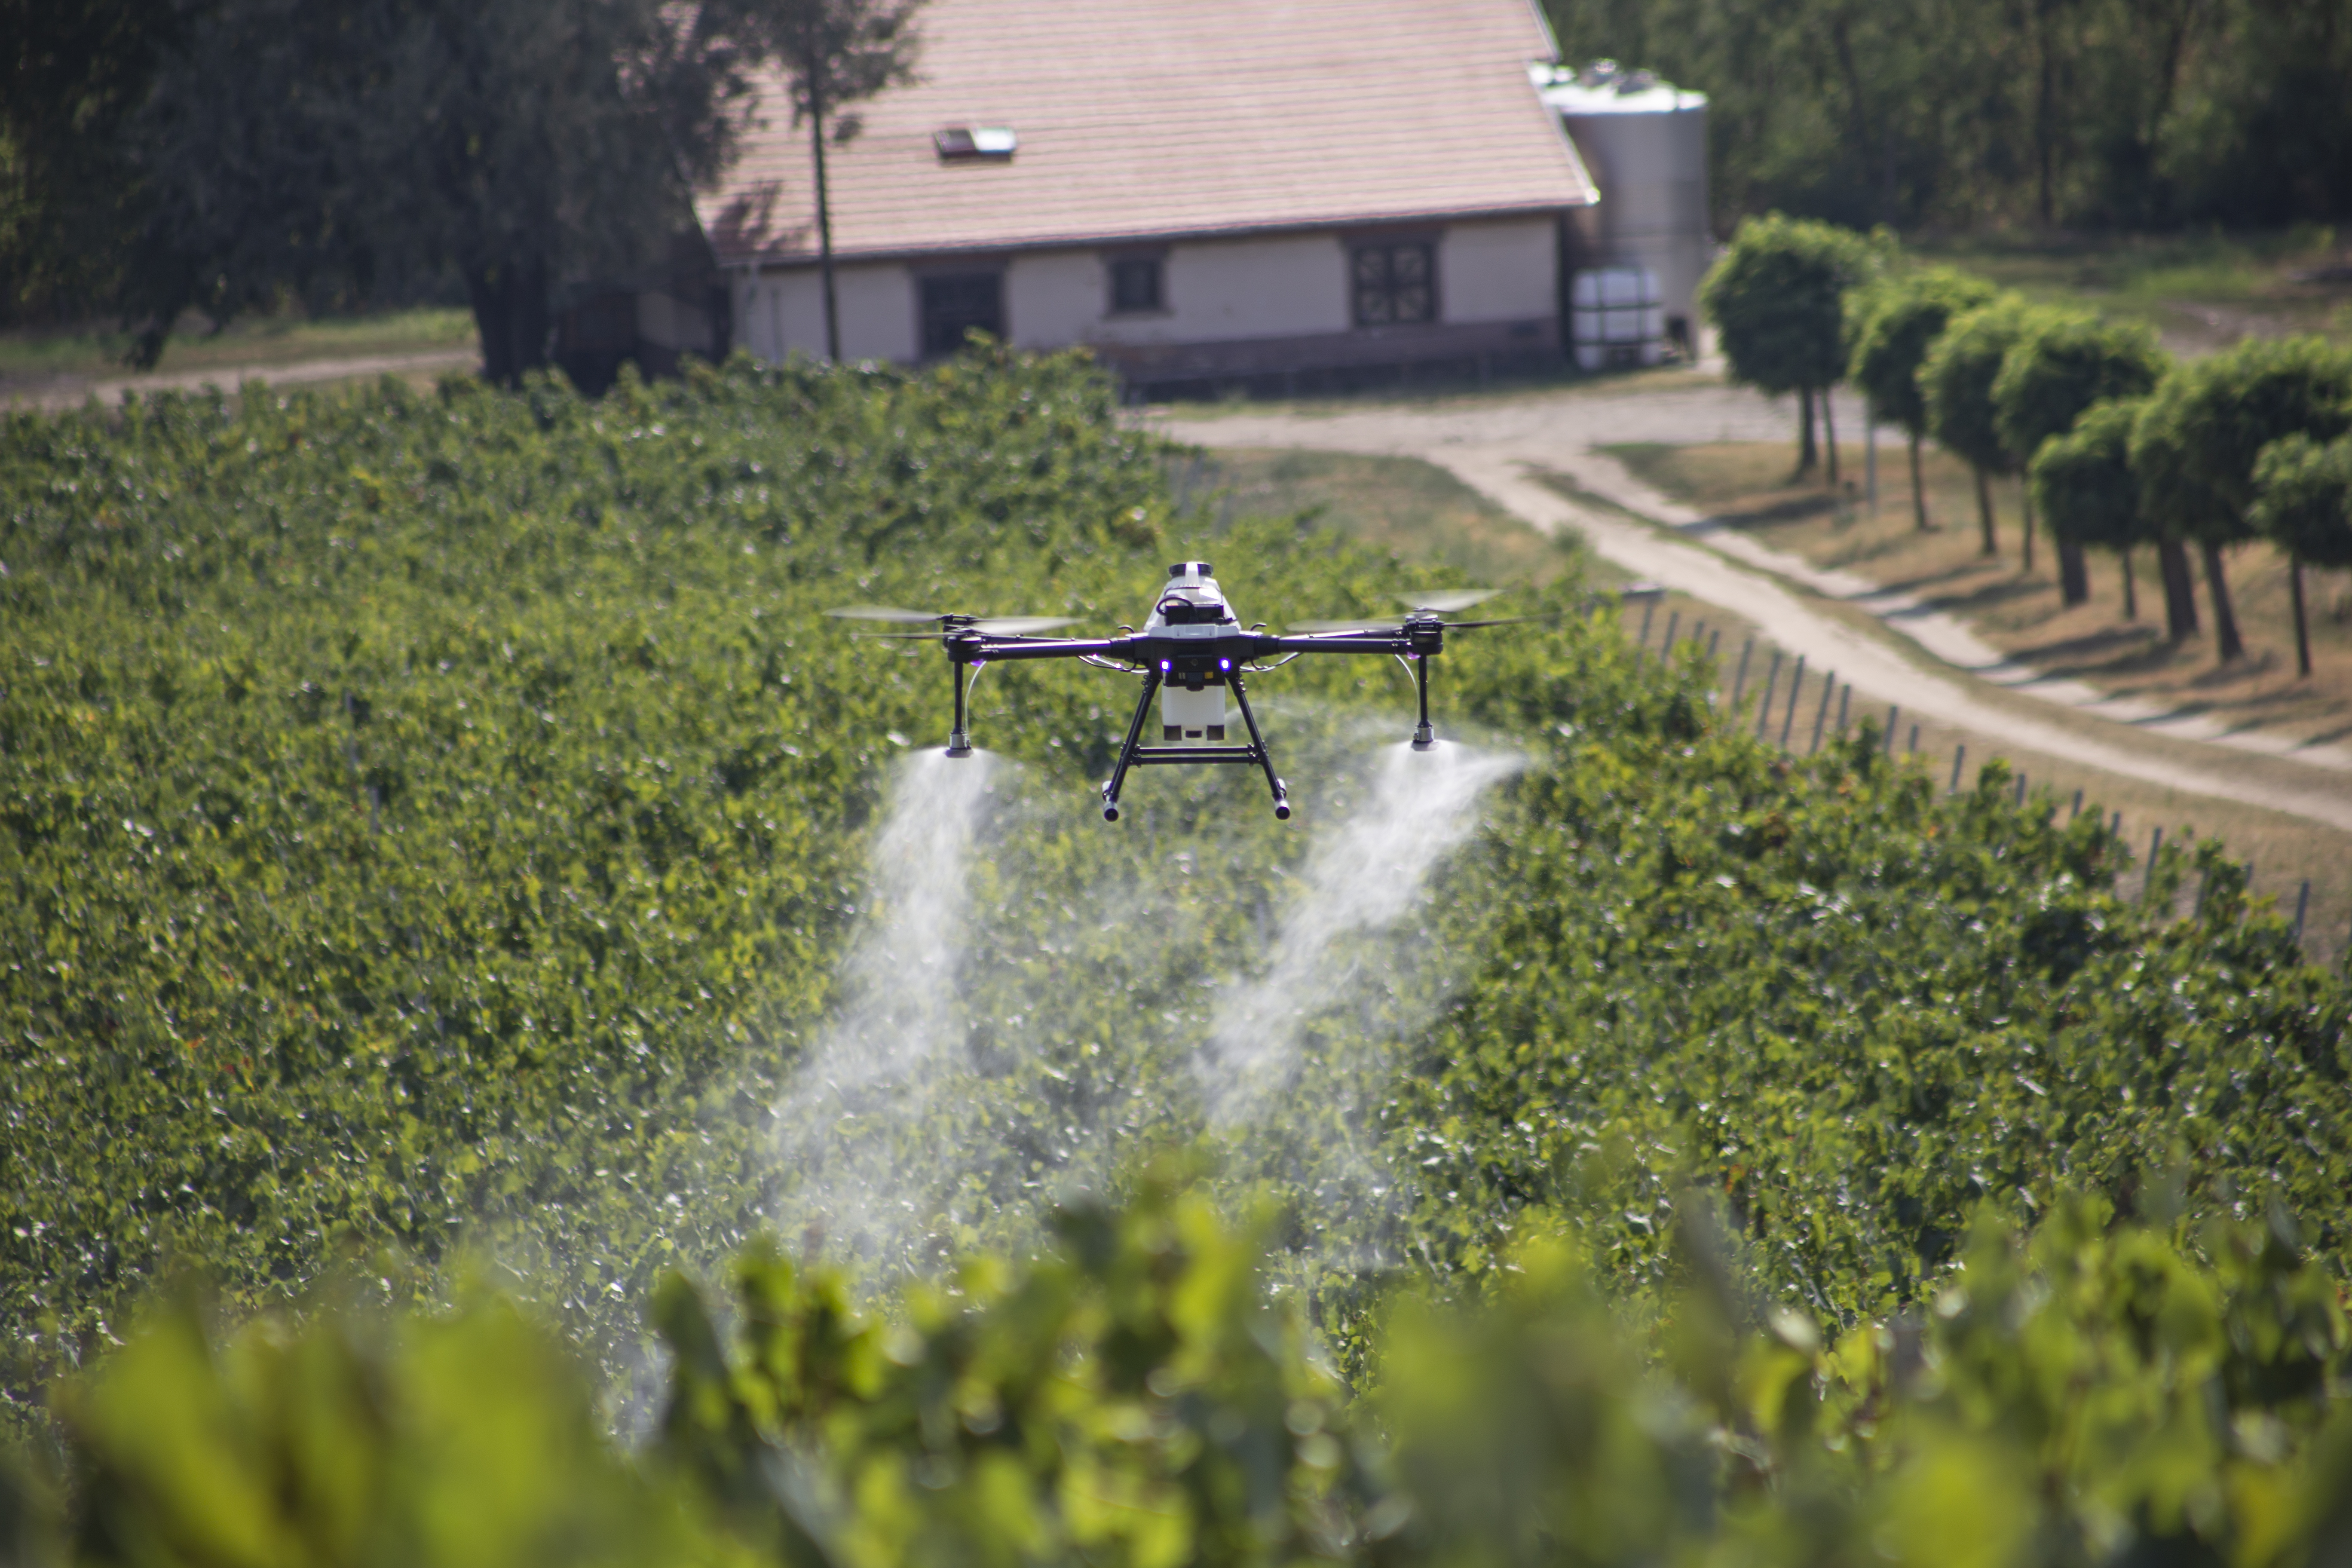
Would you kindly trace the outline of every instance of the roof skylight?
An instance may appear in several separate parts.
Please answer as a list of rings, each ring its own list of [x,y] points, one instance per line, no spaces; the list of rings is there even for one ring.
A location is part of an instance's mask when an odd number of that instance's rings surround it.
[[[1006,162],[1013,158],[1017,149],[1017,136],[1011,128],[967,127],[957,126],[940,130],[934,133],[934,143],[939,157],[943,161],[976,161]]]

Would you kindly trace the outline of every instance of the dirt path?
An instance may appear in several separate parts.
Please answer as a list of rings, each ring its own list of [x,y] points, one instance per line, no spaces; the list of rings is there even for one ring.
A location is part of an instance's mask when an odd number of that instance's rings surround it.
[[[394,374],[428,374],[477,369],[481,362],[478,349],[459,350],[437,350],[215,367],[180,372],[125,375],[96,380],[78,376],[0,389],[0,407],[54,411],[77,407],[94,395],[102,405],[115,405],[125,393],[194,392],[209,385],[233,390],[247,380],[260,380],[277,387]]]
[[[1881,701],[2015,745],[2156,784],[2271,808],[2352,832],[2352,761],[2315,747],[2284,755],[2229,754],[2205,737],[2143,733],[2128,713],[2101,713],[2102,694],[2075,683],[2043,682],[1991,652],[1955,622],[1874,594],[1874,584],[1818,570],[1747,541],[1716,540],[1705,521],[1647,489],[1593,447],[1634,441],[1788,440],[1790,410],[1740,389],[1702,384],[1611,397],[1582,389],[1511,400],[1177,415],[1157,409],[1146,420],[1171,437],[1206,447],[1309,448],[1423,458],[1444,468],[1479,492],[1547,533],[1570,529],[1619,567],[1743,616],[1780,647]],[[1538,476],[1568,474],[1581,489],[1631,508],[1640,518],[1570,499]],[[1822,601],[1847,601],[1879,619],[1857,624]],[[1859,412],[1841,400],[1841,429]]]

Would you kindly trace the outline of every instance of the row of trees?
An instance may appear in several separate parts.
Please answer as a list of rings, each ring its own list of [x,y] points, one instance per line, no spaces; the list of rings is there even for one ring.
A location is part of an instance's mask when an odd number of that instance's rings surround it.
[[[1990,222],[2151,227],[2187,222],[2273,225],[2345,220],[2352,206],[2352,9],[2334,0],[1546,0],[1567,58],[1610,57],[1650,67],[1709,94],[1716,210],[1725,216],[1780,209],[1853,225],[1971,226]]]
[[[416,298],[452,279],[462,287],[479,328],[487,374],[505,383],[547,362],[552,312],[569,285],[645,275],[666,267],[672,237],[693,227],[692,196],[719,178],[762,112],[807,125],[821,171],[825,144],[856,134],[855,104],[912,74],[919,0],[709,0],[682,8],[650,0],[159,0],[0,1],[0,316],[118,311],[141,329],[134,358],[152,365],[183,312],[196,308],[215,321],[293,300],[321,309]],[[761,103],[756,80],[768,65],[783,68],[791,101]]]
[[[2302,569],[2352,566],[2352,353],[2316,339],[2249,342],[2204,361],[2172,363],[2147,327],[2030,302],[1952,269],[1906,267],[1891,239],[1775,215],[1745,224],[1701,290],[1735,379],[1777,393],[1794,391],[1800,398],[1799,474],[1818,465],[1814,409],[1829,410],[1828,388],[1849,381],[1867,397],[1874,416],[1907,433],[1916,526],[1928,529],[1920,447],[1931,437],[1973,468],[1984,554],[2000,551],[1992,478],[2026,479],[2021,564],[2033,569],[2037,508],[2056,539],[2063,602],[2077,605],[2089,598],[2085,548],[2111,548],[2122,556],[2126,616],[2137,615],[2130,553],[2139,544],[2155,548],[2164,585],[2168,635],[2179,641],[2200,629],[2189,550],[2200,554],[2222,660],[2244,652],[2226,580],[2227,551],[2261,535],[2288,556],[2299,672],[2311,673]],[[1834,430],[1829,443],[1829,479],[1837,480]]]

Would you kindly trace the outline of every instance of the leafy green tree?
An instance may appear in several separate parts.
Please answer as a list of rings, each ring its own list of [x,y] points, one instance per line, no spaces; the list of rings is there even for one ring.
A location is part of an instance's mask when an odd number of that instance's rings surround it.
[[[2298,432],[2265,447],[2258,458],[2254,478],[2256,499],[2250,517],[2254,526],[2287,555],[2299,676],[2312,674],[2303,576],[2305,565],[2331,569],[2352,568],[2352,437],[2341,437],[2325,446]]]
[[[827,143],[845,144],[858,133],[861,121],[848,110],[892,87],[912,81],[919,40],[913,19],[924,0],[751,0],[762,13],[762,35],[790,75],[794,125],[808,125],[814,181],[827,358],[839,359],[840,348],[826,157]]]
[[[0,0],[0,321],[90,315],[111,307],[127,248],[136,231],[140,186],[125,154],[121,129],[150,89],[159,60],[178,36],[190,8],[164,0]]]
[[[1906,433],[1916,527],[1923,531],[1930,527],[1921,471],[1921,447],[1928,427],[1927,411],[1917,376],[1929,350],[1953,318],[1990,301],[1997,291],[1985,280],[1947,268],[1925,268],[1891,277],[1864,290],[1859,301],[1859,325],[1849,359],[1849,378],[1867,395],[1874,416],[1893,421]]]
[[[2134,546],[2149,539],[2151,532],[2141,510],[2129,462],[2129,436],[2137,410],[2136,400],[2096,405],[2084,411],[2069,431],[2042,442],[2029,467],[2029,481],[2036,503],[2063,551],[2095,547],[2115,550],[2121,563],[2126,619],[2137,618],[2132,553]]]
[[[2166,360],[2151,329],[2074,312],[2037,312],[2005,357],[1992,389],[1997,427],[2003,447],[2028,466],[2046,441],[2068,432],[2084,411],[2101,402],[2140,397],[2152,390],[2163,374]],[[2079,605],[2089,597],[2080,540],[2055,529],[2060,560],[2062,596],[2066,605]]]
[[[1797,474],[1810,474],[1817,464],[1813,401],[1845,375],[1844,316],[1846,295],[1870,274],[1874,258],[1869,243],[1858,235],[1828,225],[1774,214],[1743,222],[1726,254],[1702,281],[1699,304],[1716,328],[1733,380],[1775,395],[1796,390],[1801,405]],[[1838,477],[1833,421],[1830,430],[1829,478]]]
[[[154,196],[132,269],[130,302],[144,320],[139,355],[152,363],[181,310],[198,306],[216,320],[294,294],[324,304],[356,302],[452,272],[462,280],[480,331],[486,374],[504,384],[545,363],[557,291],[599,277],[629,277],[661,263],[673,237],[691,226],[690,194],[727,166],[754,101],[752,75],[787,13],[764,0],[722,0],[682,12],[655,0],[226,0],[194,22],[133,131],[134,156]]]
[[[1982,534],[1981,554],[1998,553],[1996,517],[1990,487],[1990,477],[2017,472],[2022,462],[2003,439],[1992,392],[2007,353],[2027,332],[2029,309],[2018,296],[2006,295],[1954,319],[1933,344],[1917,374],[1931,432],[1940,444],[1969,464],[1974,472]]]
[[[2262,451],[2273,442],[2296,433],[2328,440],[2352,426],[2352,353],[2315,336],[2290,340],[2248,340],[2221,353],[2175,368],[2143,406],[2135,426],[2130,454],[2143,504],[2168,532],[2199,544],[2216,620],[2217,653],[2223,661],[2236,659],[2245,651],[2227,589],[2224,552],[2254,535],[2255,468]]]

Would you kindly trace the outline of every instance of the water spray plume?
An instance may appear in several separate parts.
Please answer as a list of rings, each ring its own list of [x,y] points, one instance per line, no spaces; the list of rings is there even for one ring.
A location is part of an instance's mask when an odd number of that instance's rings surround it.
[[[969,870],[995,769],[986,752],[954,761],[927,751],[902,761],[892,784],[887,816],[873,842],[871,913],[844,967],[844,1005],[776,1107],[779,1173],[787,1188],[772,1218],[792,1230],[853,1250],[887,1247],[919,1215],[920,1169],[905,1159],[902,1146],[920,1124],[940,1079],[964,1066],[966,1042],[958,994]]]
[[[1367,803],[1319,842],[1310,856],[1298,901],[1284,915],[1265,974],[1232,994],[1218,1010],[1211,1040],[1193,1064],[1213,1123],[1223,1128],[1260,1121],[1297,1074],[1303,1034],[1312,1018],[1341,1000],[1359,967],[1349,936],[1377,933],[1393,925],[1413,907],[1436,864],[1471,834],[1477,797],[1487,785],[1518,769],[1520,758],[1445,743],[1427,752],[1399,745],[1380,753]]]

